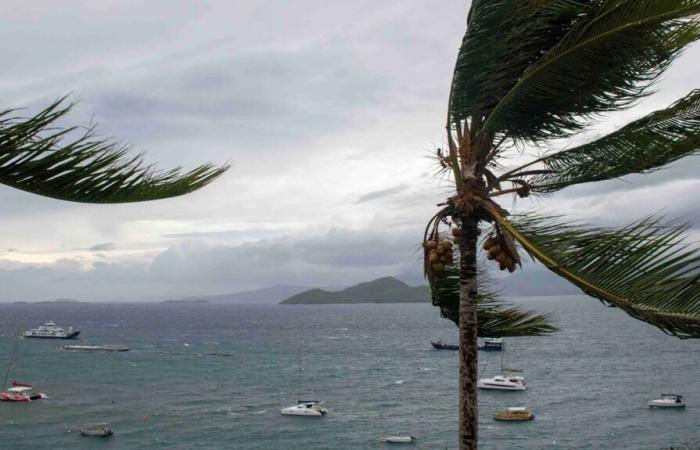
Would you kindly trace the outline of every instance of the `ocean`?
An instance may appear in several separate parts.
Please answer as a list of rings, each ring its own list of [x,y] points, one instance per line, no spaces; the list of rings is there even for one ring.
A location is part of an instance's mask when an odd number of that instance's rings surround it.
[[[419,439],[413,449],[456,449],[458,353],[432,350],[430,339],[457,340],[457,328],[428,304],[380,304],[308,306],[193,304],[4,304],[0,305],[0,369],[4,374],[17,331],[50,320],[82,330],[79,341],[21,339],[14,379],[31,383],[50,398],[25,404],[0,402],[0,449],[241,449],[385,449],[377,439],[380,434],[410,433]],[[513,299],[529,308],[552,313],[560,332],[544,337],[506,339],[505,365],[522,368],[529,387],[525,392],[480,391],[480,449],[657,449],[700,444],[700,340],[681,341],[587,297]],[[301,396],[325,401],[329,414],[321,419],[281,416],[278,409],[297,402],[298,356],[302,358]],[[686,410],[649,410],[645,402],[665,391],[683,394],[688,404]],[[494,422],[492,413],[505,406],[529,406],[537,419],[524,423]],[[125,353],[91,353],[60,350],[62,344],[122,344],[133,350]],[[76,428],[89,422],[109,422],[116,435],[109,439],[81,437]],[[480,352],[480,371],[483,376],[493,376],[500,370],[501,354]]]

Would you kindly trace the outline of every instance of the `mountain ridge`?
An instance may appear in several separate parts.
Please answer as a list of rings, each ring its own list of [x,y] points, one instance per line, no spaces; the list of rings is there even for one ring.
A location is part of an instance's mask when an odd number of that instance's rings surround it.
[[[430,294],[428,286],[411,286],[393,277],[383,277],[370,281],[360,283],[338,291],[330,291],[319,288],[311,289],[291,296],[279,303],[284,305],[303,304],[327,304],[350,303],[426,303],[430,301]]]

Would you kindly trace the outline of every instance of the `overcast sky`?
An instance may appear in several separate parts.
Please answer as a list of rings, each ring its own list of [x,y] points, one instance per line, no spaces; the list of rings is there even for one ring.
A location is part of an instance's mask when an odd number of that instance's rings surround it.
[[[81,101],[71,117],[73,125],[99,121],[101,133],[129,144],[163,168],[207,162],[232,162],[232,168],[218,181],[196,193],[172,200],[128,205],[83,205],[41,198],[0,185],[0,301],[35,300],[69,297],[85,300],[138,300],[230,292],[278,284],[341,286],[392,274],[412,283],[421,283],[417,249],[423,226],[449,188],[445,181],[434,177],[429,151],[442,144],[446,102],[453,64],[465,28],[466,3],[398,0],[338,2],[299,0],[292,2],[230,1],[158,1],[102,0],[98,2],[4,0],[0,26],[0,108],[27,107],[31,112],[68,92]],[[659,210],[699,226],[700,159],[691,158],[653,175],[571,188],[551,198],[518,204],[616,225]],[[682,55],[657,87],[658,93],[629,111],[610,116],[572,142],[584,142],[679,98],[700,85],[700,47],[695,46]]]

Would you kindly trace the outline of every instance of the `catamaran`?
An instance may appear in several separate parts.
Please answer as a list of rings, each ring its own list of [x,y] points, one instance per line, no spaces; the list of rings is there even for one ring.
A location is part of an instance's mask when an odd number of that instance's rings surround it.
[[[477,385],[479,389],[503,390],[512,391],[522,391],[526,390],[526,383],[524,377],[520,375],[515,374],[521,371],[514,369],[502,369],[503,374],[495,376],[491,378],[483,378],[478,380]]]
[[[648,401],[647,405],[652,408],[683,408],[686,406],[681,395],[676,394],[672,394],[662,393],[661,399],[655,399]]]
[[[478,380],[477,385],[479,389],[503,390],[510,391],[522,391],[526,390],[526,385],[524,377],[520,374],[523,372],[519,369],[509,368],[503,366],[505,350],[501,354],[501,375],[497,375],[491,378],[483,378]]]
[[[283,415],[289,415],[313,417],[320,417],[327,414],[328,410],[323,406],[323,402],[316,400],[301,400],[301,386],[302,364],[302,352],[301,354],[302,344],[300,343],[297,366],[298,367],[297,382],[297,404],[295,405],[283,408],[279,411]]]
[[[33,400],[37,400],[48,397],[45,394],[37,392],[33,392],[33,388],[30,384],[13,381],[12,383],[12,387],[5,389],[8,380],[15,366],[18,353],[19,338],[17,338],[13,347],[8,366],[5,374],[0,392],[0,401],[23,402],[28,402]]]

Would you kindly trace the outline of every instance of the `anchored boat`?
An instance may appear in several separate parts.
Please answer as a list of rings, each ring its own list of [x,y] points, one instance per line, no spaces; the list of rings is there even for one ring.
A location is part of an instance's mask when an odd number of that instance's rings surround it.
[[[526,383],[524,377],[521,375],[516,375],[515,369],[504,369],[503,374],[495,376],[492,378],[487,378],[479,379],[477,385],[479,389],[503,390],[514,391],[522,391],[526,390]]]
[[[320,417],[324,415],[328,412],[321,402],[313,400],[314,401],[301,401],[296,405],[280,409],[280,413],[283,415],[309,416]]]
[[[482,345],[478,346],[478,349],[484,351],[499,351],[503,350],[504,344],[504,338],[485,338]]]
[[[654,408],[683,408],[686,406],[683,400],[683,396],[675,394],[662,393],[662,395],[660,399],[651,400],[647,403],[649,407]]]
[[[404,444],[410,444],[415,443],[417,439],[413,436],[409,435],[391,435],[387,436],[381,435],[379,438],[379,442],[389,443]]]
[[[85,424],[79,429],[82,436],[110,437],[114,434],[113,430],[109,426],[109,424],[105,423],[93,423],[89,424]]]
[[[33,392],[33,388],[30,386],[16,386],[0,392],[0,401],[22,402],[26,402],[48,398],[45,394],[38,392]]]
[[[495,420],[504,421],[527,421],[532,420],[536,417],[524,407],[509,407],[504,411],[497,412],[493,415]]]
[[[303,343],[300,341],[297,365],[297,404],[292,406],[286,407],[279,410],[282,415],[289,415],[313,417],[320,417],[327,414],[328,410],[323,406],[323,402],[316,400],[301,400],[301,386],[302,364],[302,353]]]
[[[437,340],[439,341],[431,341],[431,345],[436,349],[439,350],[459,350],[459,346],[458,344],[454,344],[446,343],[441,340]]]
[[[522,375],[522,370],[518,369],[504,367],[504,360],[505,350],[501,354],[501,375],[498,375],[491,378],[483,378],[478,380],[477,385],[479,389],[503,390],[510,391],[522,391],[526,390],[526,385],[524,377]]]
[[[17,337],[13,346],[12,352],[9,359],[9,363],[6,371],[4,377],[0,391],[0,401],[25,402],[47,398],[46,394],[35,392],[33,392],[33,387],[29,384],[16,381],[12,381],[12,387],[5,389],[6,384],[12,373],[18,357],[19,343],[20,339]]]

